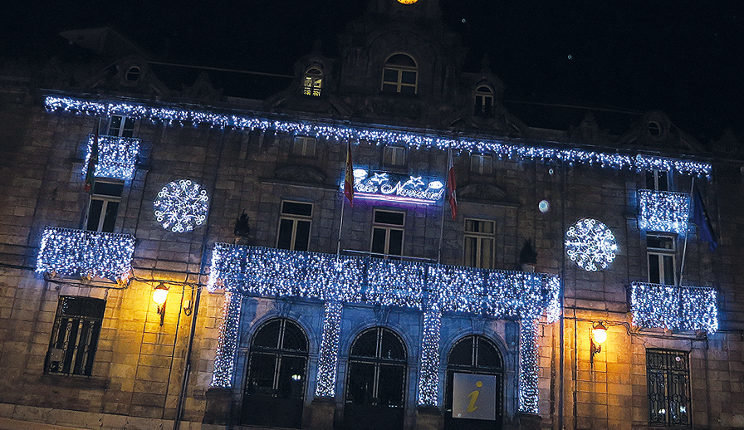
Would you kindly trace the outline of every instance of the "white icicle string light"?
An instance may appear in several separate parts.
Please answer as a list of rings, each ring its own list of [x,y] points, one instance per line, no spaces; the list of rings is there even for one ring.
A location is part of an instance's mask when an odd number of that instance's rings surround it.
[[[371,141],[380,144],[402,144],[417,148],[451,149],[482,153],[492,153],[499,158],[515,160],[532,160],[547,163],[558,163],[577,164],[639,171],[672,171],[684,175],[711,178],[712,166],[709,162],[668,158],[641,154],[637,155],[599,152],[590,150],[537,146],[518,140],[509,141],[493,139],[482,140],[465,138],[456,139],[403,131],[378,129],[370,127],[328,124],[322,122],[298,121],[264,118],[248,114],[232,114],[191,110],[175,107],[153,106],[120,102],[101,102],[75,98],[49,95],[45,99],[45,106],[50,111],[71,112],[102,117],[113,115],[118,115],[172,124],[206,125],[211,127],[256,130],[273,130],[295,135],[302,135],[341,141]]]
[[[659,232],[668,232],[683,235],[687,234],[690,211],[690,195],[685,193],[670,192],[642,189],[637,192],[639,205],[639,228],[643,230]]]
[[[135,239],[132,235],[62,228],[46,227],[42,236],[39,253],[37,257],[36,272],[41,273],[53,273],[64,276],[86,277],[90,276],[120,281],[126,281],[129,277],[131,270],[131,262],[135,244]]]
[[[239,338],[239,324],[240,312],[242,304],[242,295],[233,293],[226,292],[223,307],[223,320],[221,324],[217,350],[214,363],[214,367],[211,386],[221,388],[231,388],[232,382],[235,364],[235,355],[237,350]]]
[[[177,181],[171,182],[161,189],[154,202],[154,214],[157,220],[165,229],[178,233],[191,231],[196,227],[205,223],[208,210],[209,200],[206,190],[202,189],[200,185],[190,180],[182,179]]]
[[[570,259],[575,262],[578,266],[587,271],[594,271],[606,269],[612,262],[615,258],[618,247],[614,236],[608,227],[599,221],[590,218],[586,218],[578,221],[567,230],[565,242],[566,252]]]
[[[717,292],[715,288],[707,287],[665,285],[639,282],[632,282],[631,287],[631,309],[634,326],[649,328],[661,328],[684,331],[689,330],[703,330],[709,333],[715,333],[718,329]]]
[[[324,311],[323,330],[318,360],[318,364],[316,394],[317,397],[335,397],[335,392],[338,358],[341,324],[342,310],[342,304],[335,301],[327,301],[324,305]]]
[[[424,312],[423,319],[423,337],[422,342],[421,365],[419,374],[418,393],[418,404],[423,405],[438,406],[439,380],[439,365],[440,365],[439,352],[442,313],[436,305]]]
[[[538,384],[539,366],[538,359],[539,355],[538,342],[538,324],[536,320],[528,320],[526,319],[521,321],[520,335],[519,374],[519,410],[522,412],[537,414],[539,405],[539,391]]]
[[[134,175],[136,161],[140,146],[140,139],[113,136],[100,135],[98,138],[98,162],[95,166],[95,177],[112,178],[127,180],[131,180]],[[95,138],[92,134],[87,141],[86,155],[82,170],[84,176],[87,171],[88,163],[91,157],[93,144]]]

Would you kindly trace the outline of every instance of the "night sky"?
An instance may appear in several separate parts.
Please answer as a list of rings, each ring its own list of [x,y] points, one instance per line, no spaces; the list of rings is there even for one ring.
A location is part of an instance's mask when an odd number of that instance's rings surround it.
[[[491,68],[506,84],[506,100],[617,108],[638,111],[657,109],[667,112],[676,124],[704,141],[719,138],[726,127],[734,128],[741,141],[744,133],[744,1],[692,1],[478,0],[441,0],[445,19],[470,48],[467,62],[470,70],[477,71],[484,52],[491,57]],[[19,2],[4,10],[0,57],[27,55],[46,58],[65,42],[55,34],[62,30],[110,25],[132,39],[159,60],[289,74],[296,59],[310,51],[314,39],[322,39],[325,54],[335,55],[336,34],[343,30],[346,22],[364,13],[366,1],[319,0],[293,1],[248,0],[241,2],[214,1],[186,2],[131,1]]]

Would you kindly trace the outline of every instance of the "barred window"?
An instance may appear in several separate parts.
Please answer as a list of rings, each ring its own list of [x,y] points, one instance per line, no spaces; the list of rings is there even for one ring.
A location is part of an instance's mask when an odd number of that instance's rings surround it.
[[[105,300],[84,297],[62,296],[59,301],[45,367],[46,373],[82,375],[89,376],[91,375],[105,308]]]
[[[689,356],[687,352],[655,349],[648,349],[646,353],[649,408],[649,424],[659,426],[688,427],[691,423],[689,373]]]

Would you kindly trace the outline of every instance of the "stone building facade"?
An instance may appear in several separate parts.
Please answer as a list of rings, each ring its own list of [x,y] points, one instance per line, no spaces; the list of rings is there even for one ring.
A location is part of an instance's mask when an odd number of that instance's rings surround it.
[[[741,158],[735,146],[699,142],[658,111],[626,119],[622,132],[607,131],[600,113],[588,113],[561,131],[520,120],[505,108],[502,82],[485,65],[479,72],[464,72],[461,42],[441,22],[437,1],[378,0],[339,37],[339,58],[326,58],[319,48],[299,60],[287,88],[259,100],[215,89],[216,75],[201,74],[185,86],[174,85],[171,69],[149,61],[119,34],[107,28],[64,32],[77,55],[64,54],[40,69],[7,64],[0,80],[2,164],[0,347],[0,424],[20,428],[398,428],[402,429],[621,428],[689,427],[719,429],[744,427],[744,294],[741,290],[738,239],[743,236]],[[342,192],[350,149],[356,193],[351,206]],[[453,218],[448,197],[450,158],[456,179],[457,211]]]

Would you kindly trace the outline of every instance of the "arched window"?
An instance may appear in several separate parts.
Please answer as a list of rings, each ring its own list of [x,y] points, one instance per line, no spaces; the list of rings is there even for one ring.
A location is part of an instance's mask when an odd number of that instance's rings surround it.
[[[306,70],[304,75],[303,84],[303,95],[317,97],[321,96],[322,87],[323,73],[319,68],[315,67],[311,67]]]
[[[474,116],[491,117],[493,112],[494,96],[492,89],[484,84],[476,88],[474,102]]]
[[[415,95],[417,92],[417,65],[413,58],[405,54],[394,54],[387,59],[383,68],[382,87],[382,91],[386,93]]]
[[[241,423],[275,427],[285,427],[300,428],[303,408],[308,354],[308,342],[304,331],[293,321],[286,319],[274,319],[261,326],[255,333],[251,342],[244,392]]]
[[[494,343],[485,337],[476,335],[470,335],[459,340],[450,351],[448,358],[446,378],[445,407],[445,428],[449,430],[462,429],[471,429],[475,430],[486,429],[500,429],[502,424],[503,394],[503,360],[499,351]]]
[[[403,428],[406,380],[406,350],[401,338],[391,330],[383,327],[375,327],[362,332],[354,341],[350,350],[344,417],[346,428],[361,429],[384,429],[389,430]]]

